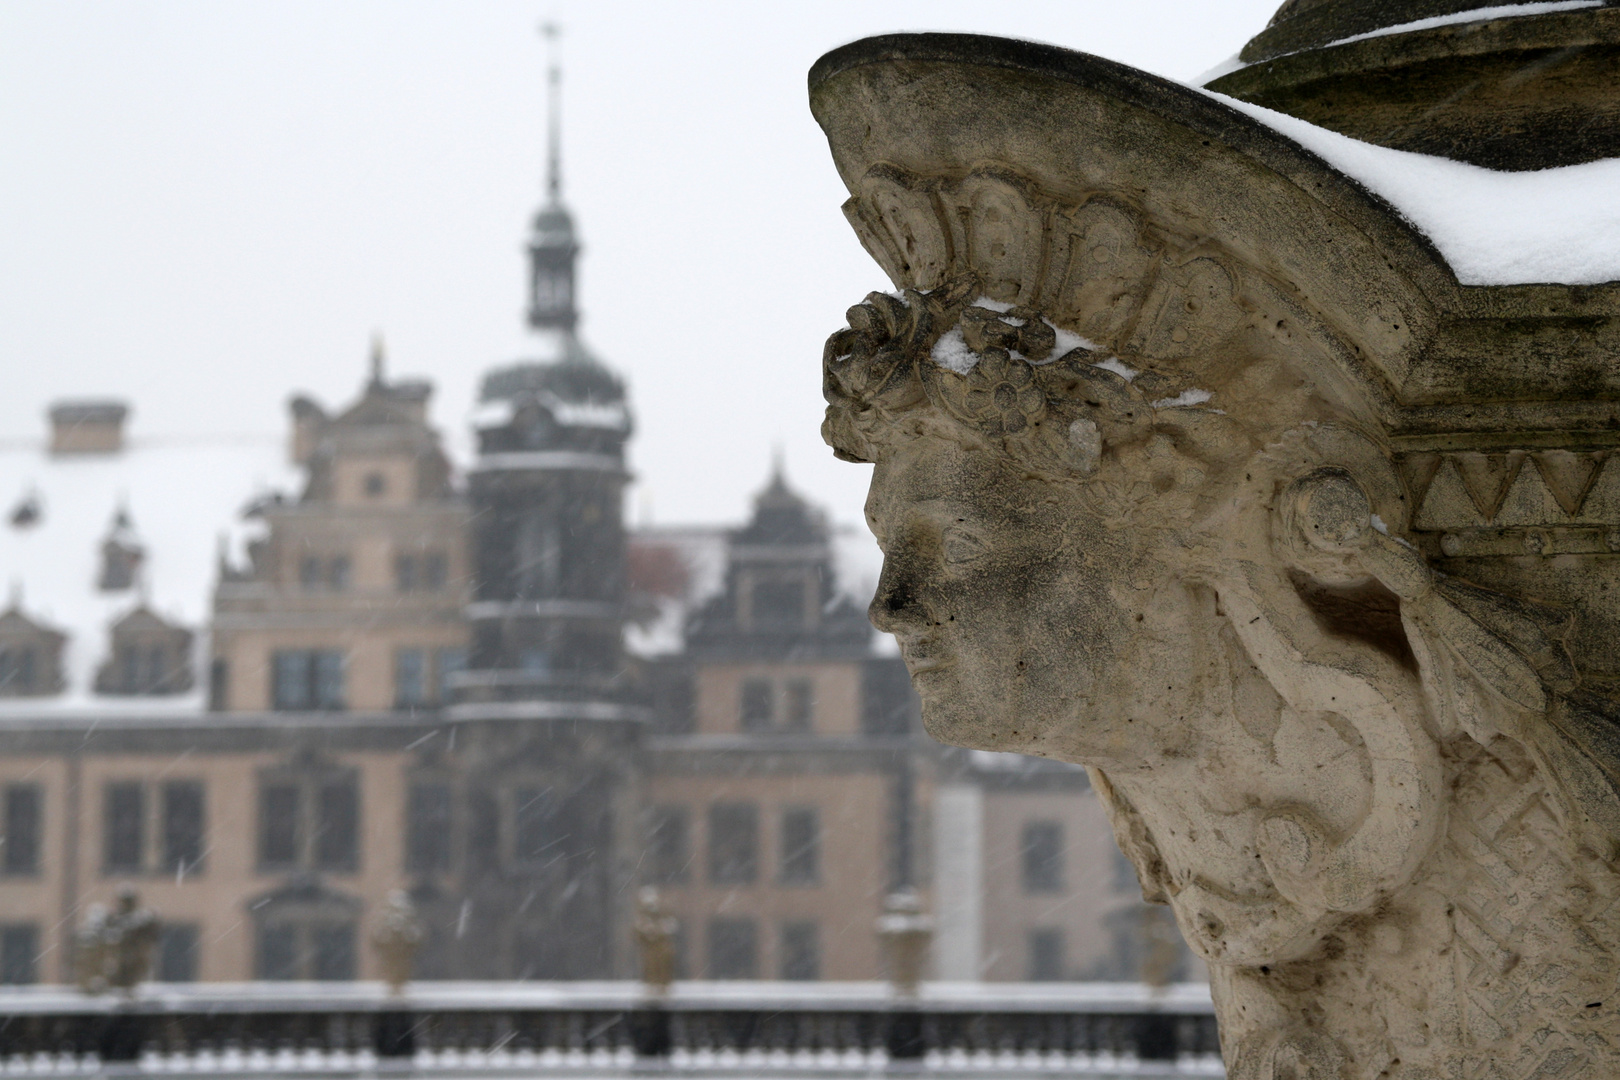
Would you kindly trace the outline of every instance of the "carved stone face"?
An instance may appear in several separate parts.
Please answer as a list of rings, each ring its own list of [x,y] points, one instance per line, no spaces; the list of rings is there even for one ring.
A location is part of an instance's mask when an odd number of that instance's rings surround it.
[[[1067,759],[1095,758],[1117,740],[1115,733],[1098,731],[1097,686],[1133,628],[1130,593],[1141,538],[1108,529],[1077,487],[1032,479],[1005,454],[938,438],[920,438],[900,445],[876,464],[867,506],[868,520],[886,556],[882,576],[870,610],[874,624],[897,638],[923,705],[923,720],[930,734],[947,743],[984,749],[1013,750]]]

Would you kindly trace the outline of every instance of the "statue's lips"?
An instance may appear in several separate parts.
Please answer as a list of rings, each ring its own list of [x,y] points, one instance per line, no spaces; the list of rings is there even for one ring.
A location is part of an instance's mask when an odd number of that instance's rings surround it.
[[[952,665],[952,660],[947,656],[929,650],[930,643],[909,644],[901,642],[901,651],[909,673],[913,677],[928,673],[936,672]]]

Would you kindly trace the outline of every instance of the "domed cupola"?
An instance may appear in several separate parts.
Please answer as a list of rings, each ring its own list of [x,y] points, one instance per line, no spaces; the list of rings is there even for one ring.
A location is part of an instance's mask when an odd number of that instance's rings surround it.
[[[1500,0],[1289,0],[1238,55],[1239,66],[1206,83],[1207,88],[1303,119],[1363,141],[1504,170],[1533,170],[1620,156],[1620,98],[1614,74],[1620,66],[1620,0],[1503,5]]]

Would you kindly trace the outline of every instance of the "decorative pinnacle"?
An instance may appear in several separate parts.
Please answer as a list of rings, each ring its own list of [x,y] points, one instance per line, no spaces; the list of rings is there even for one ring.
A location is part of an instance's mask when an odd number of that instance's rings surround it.
[[[370,358],[370,381],[372,386],[383,386],[385,376],[385,349],[383,336],[380,331],[373,334]]]
[[[550,203],[554,205],[560,204],[561,180],[560,149],[560,112],[561,74],[558,43],[562,31],[556,23],[548,22],[541,25],[541,33],[548,41],[548,127],[547,190]]]

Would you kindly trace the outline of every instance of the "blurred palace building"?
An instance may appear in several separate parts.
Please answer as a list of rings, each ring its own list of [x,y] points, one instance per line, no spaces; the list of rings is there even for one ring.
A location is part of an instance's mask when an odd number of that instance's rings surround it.
[[[944,979],[1138,978],[1164,937],[1162,910],[1146,908],[1081,769],[1035,759],[949,750],[925,737],[900,659],[879,653],[860,599],[837,574],[836,535],[776,469],[742,528],[625,528],[621,508],[631,423],[623,382],[588,352],[576,333],[574,223],[559,198],[554,159],[550,198],[532,224],[529,317],[541,355],[488,373],[474,418],[476,457],[453,463],[427,419],[428,384],[388,378],[379,347],[359,399],[338,413],[294,397],[289,447],[152,439],[126,434],[127,405],[104,400],[56,404],[41,445],[0,447],[0,573],[10,588],[0,625],[0,982],[71,981],[71,934],[88,906],[133,885],[165,921],[157,975],[164,981],[375,978],[364,927],[392,889],[407,888],[429,930],[417,974],[430,979],[590,979],[634,976],[633,905],[639,887],[654,884],[676,918],[683,977],[853,980],[883,977],[875,921],[891,891],[915,887],[938,922],[932,975]]]

